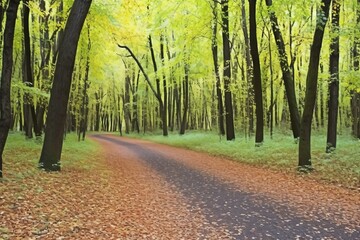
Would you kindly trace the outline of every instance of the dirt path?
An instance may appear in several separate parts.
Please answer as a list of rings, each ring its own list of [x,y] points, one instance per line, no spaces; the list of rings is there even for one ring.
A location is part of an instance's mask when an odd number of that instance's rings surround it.
[[[360,198],[359,193],[302,179],[301,177],[291,176],[260,169],[195,152],[134,139],[120,138],[107,135],[98,135],[93,137],[102,144],[105,150],[107,162],[112,167],[115,181],[125,196],[117,202],[133,200],[134,205],[124,206],[121,212],[128,212],[129,219],[126,214],[119,217],[145,233],[150,229],[157,229],[155,235],[157,239],[177,239],[181,238],[190,239],[217,239],[221,238],[248,239],[360,239]],[[133,211],[139,211],[142,213],[134,216]],[[133,189],[134,180],[139,181]]]

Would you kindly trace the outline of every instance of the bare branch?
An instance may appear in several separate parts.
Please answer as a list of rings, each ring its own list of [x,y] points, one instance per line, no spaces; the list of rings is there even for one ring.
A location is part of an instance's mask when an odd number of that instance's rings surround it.
[[[155,90],[155,89],[152,84],[150,80],[150,79],[142,66],[142,65],[130,48],[128,46],[117,44],[118,47],[124,49],[126,49],[137,64],[140,70],[143,74],[147,83],[149,84],[149,86],[157,99],[160,101],[161,99],[159,95]]]

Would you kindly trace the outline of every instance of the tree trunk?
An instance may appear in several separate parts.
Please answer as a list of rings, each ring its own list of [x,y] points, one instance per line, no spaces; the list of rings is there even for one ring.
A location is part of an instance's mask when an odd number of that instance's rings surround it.
[[[337,126],[338,114],[339,100],[338,102],[339,94],[339,26],[340,13],[341,5],[340,0],[333,0],[331,17],[332,19],[332,26],[331,30],[332,32],[331,36],[334,36],[331,38],[330,51],[330,78],[329,85],[328,114],[327,140],[326,152],[331,152],[336,149],[337,137]]]
[[[130,82],[131,79],[128,72],[125,77],[125,86],[123,98],[123,106],[125,122],[125,133],[128,134],[130,133],[131,113],[130,112],[130,87],[131,83]],[[129,70],[131,69],[127,69],[127,72],[131,71]]]
[[[329,14],[329,7],[332,0],[322,0],[321,8],[319,13],[317,17],[317,22],[310,54],[310,58],[306,82],[305,104],[302,118],[301,125],[299,148],[299,161],[298,165],[300,170],[307,169],[311,170],[311,127],[314,108],[316,100],[318,77],[320,54],[321,49],[324,35],[324,31]]]
[[[350,102],[352,117],[352,135],[356,138],[360,138],[360,103],[359,105],[360,98],[360,94],[355,90],[350,91],[351,97],[351,102]],[[360,40],[358,36],[355,36],[354,42],[353,53],[353,66],[355,71],[359,71],[360,60],[359,59]],[[357,19],[357,23],[359,26],[360,22],[360,0],[357,0],[357,7],[356,11]]]
[[[231,79],[231,54],[229,34],[229,23],[228,0],[221,0],[222,20],[222,28],[223,50],[224,65],[223,74],[224,81],[225,97],[225,109],[226,131],[226,136],[228,141],[235,140],[235,133],[233,115],[232,96],[230,87]]]
[[[182,118],[180,126],[180,135],[186,134],[185,133],[186,128],[188,120],[187,119],[189,107],[189,66],[185,59],[184,66],[185,74],[183,84],[183,103],[184,105]]]
[[[164,96],[163,103],[163,108],[161,112],[163,125],[163,135],[166,136],[168,135],[168,94],[167,83],[164,69],[163,70],[162,76],[163,78],[163,92]],[[164,68],[165,62],[164,42],[164,38],[163,34],[161,34],[160,39],[160,53],[161,61],[163,68]]]
[[[256,0],[249,0],[249,4],[250,34],[250,47],[253,64],[253,84],[255,96],[256,114],[256,125],[255,146],[259,146],[263,143],[264,139],[264,120],[263,107],[262,90],[262,86],[261,73],[259,56],[257,39],[256,26]]]
[[[213,11],[213,25],[212,46],[212,51],[214,67],[215,76],[216,84],[217,104],[218,112],[217,111],[218,118],[218,122],[219,132],[221,135],[225,135],[224,120],[224,113],[223,100],[221,88],[220,76],[218,60],[218,54],[217,33],[218,20],[217,5],[217,0],[214,0]]]
[[[164,101],[162,100],[160,86],[160,80],[157,73],[158,71],[155,56],[152,41],[151,35],[150,34],[148,38],[149,40],[149,46],[151,54],[154,70],[156,78],[156,83],[157,95],[158,95],[157,99],[159,103],[160,116],[162,121],[161,124],[163,125],[161,125],[163,132],[163,136],[167,136],[168,135],[167,120],[167,114],[166,107],[168,106],[164,106]]]
[[[248,135],[250,136],[254,131],[254,126],[253,105],[253,97],[252,76],[252,72],[253,68],[251,59],[250,48],[250,43],[248,33],[247,23],[246,18],[247,20],[246,11],[245,0],[241,0],[241,10],[242,20],[241,18],[242,25],[242,29],[244,37],[244,44],[245,48],[244,48],[246,63],[246,73],[247,89],[246,106],[246,110],[248,121]]]
[[[23,50],[24,48],[23,61],[23,81],[26,86],[30,87],[34,86],[33,74],[31,66],[31,55],[30,42],[29,19],[29,14],[30,10],[28,6],[28,0],[24,0],[23,3],[22,15],[23,19],[23,37],[24,35],[23,41],[24,45]],[[26,93],[24,96],[24,109],[25,131],[25,135],[28,139],[33,137],[32,129],[34,126],[34,131],[36,134],[36,136],[41,136],[41,134],[36,126],[36,120],[33,114],[35,113],[34,108],[33,100],[30,94]]]
[[[87,29],[88,37],[88,41],[87,56],[85,70],[84,83],[82,95],[82,101],[80,123],[80,131],[82,134],[82,139],[84,142],[87,129],[88,122],[89,102],[88,92],[87,91],[90,85],[89,81],[90,61],[91,42],[90,33],[90,26],[89,24]]]
[[[290,66],[288,64],[288,59],[283,38],[280,29],[278,22],[277,16],[276,16],[274,11],[272,11],[270,7],[272,6],[272,0],[266,0],[266,3],[269,8],[268,11],[269,11],[270,19],[275,41],[277,45],[279,60],[283,76],[283,79],[286,92],[286,97],[288,102],[289,108],[291,125],[294,139],[297,139],[300,135],[300,116],[297,103],[293,75],[290,70]]]
[[[60,45],[58,57],[55,70],[53,85],[51,90],[51,94],[48,113],[46,121],[45,137],[40,159],[40,167],[48,171],[60,171],[60,162],[63,140],[63,136],[68,102],[76,53],[80,33],[91,4],[92,0],[75,0],[69,15],[64,32],[63,40]]]
[[[8,135],[11,122],[11,101],[10,97],[11,87],[11,81],[13,65],[13,49],[14,33],[18,7],[19,3],[19,0],[10,0],[6,13],[6,19],[4,35],[3,57],[2,60],[1,83],[0,88],[0,178],[4,177],[3,176],[3,170],[2,166],[3,162],[3,153]]]

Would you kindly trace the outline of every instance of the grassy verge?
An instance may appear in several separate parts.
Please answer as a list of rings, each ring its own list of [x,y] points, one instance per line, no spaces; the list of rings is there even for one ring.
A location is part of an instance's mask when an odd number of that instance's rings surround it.
[[[190,132],[183,136],[176,134],[170,134],[167,138],[160,135],[131,135],[131,137],[135,137],[175,146],[209,153],[213,155],[226,157],[249,164],[286,172],[296,173],[298,153],[298,147],[291,135],[287,135],[279,133],[274,135],[272,139],[267,138],[261,147],[255,147],[254,139],[246,140],[240,136],[234,141],[228,142],[225,137],[221,137],[213,132]],[[348,135],[340,135],[338,138],[338,146],[336,151],[331,154],[325,154],[326,135],[317,132],[312,138],[312,162],[315,169],[311,174],[306,175],[306,177],[333,183],[354,189],[360,189],[360,141],[355,140]]]
[[[3,158],[4,162],[3,168],[4,174],[4,179],[11,180],[20,179],[38,173],[37,164],[40,156],[42,144],[32,139],[26,140],[23,134],[19,133],[10,133],[6,145]],[[75,134],[69,134],[64,141],[61,164],[64,169],[68,168],[87,169],[93,167],[96,163],[89,161],[89,157],[96,153],[99,148],[96,143],[88,140],[78,142]]]

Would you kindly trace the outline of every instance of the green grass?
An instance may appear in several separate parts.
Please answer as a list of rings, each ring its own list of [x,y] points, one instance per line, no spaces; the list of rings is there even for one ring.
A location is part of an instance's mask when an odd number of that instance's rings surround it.
[[[37,165],[41,153],[42,143],[33,139],[25,139],[25,136],[21,133],[15,132],[10,132],[4,151],[3,161],[4,161],[3,165],[4,179],[10,178],[21,179],[28,177],[38,172]],[[89,162],[89,157],[97,153],[100,147],[95,142],[87,140],[78,142],[76,134],[68,134],[64,142],[61,160],[62,168],[75,168],[88,169],[94,166],[96,163]]]
[[[238,136],[235,141],[226,141],[226,137],[221,137],[214,132],[205,132],[193,131],[181,136],[176,133],[171,133],[168,137],[164,137],[160,134],[152,135],[129,135],[132,137],[140,138],[166,144],[208,153],[218,156],[226,157],[249,164],[272,169],[278,171],[297,173],[298,153],[298,144],[296,144],[291,134],[276,133],[271,140],[267,135],[265,141],[261,147],[255,147],[254,138],[246,139],[242,136]],[[360,141],[354,139],[348,135],[338,135],[338,147],[335,152],[331,154],[325,154],[326,137],[323,133],[315,132],[312,138],[312,161],[315,171],[307,175],[308,177],[345,186],[352,188],[360,188]]]

